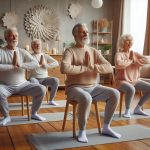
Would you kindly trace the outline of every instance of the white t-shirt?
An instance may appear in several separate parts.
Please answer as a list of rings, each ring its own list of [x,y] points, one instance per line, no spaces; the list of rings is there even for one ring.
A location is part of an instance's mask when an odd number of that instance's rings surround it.
[[[23,49],[17,47],[16,50],[17,57],[19,64],[19,69],[14,69],[14,65],[13,67],[12,63],[14,52],[14,50],[11,50],[5,47],[0,49],[0,84],[13,85],[18,85],[18,86],[23,83],[26,82],[25,73],[25,69],[32,69],[38,67],[39,65],[34,59],[30,53]]]

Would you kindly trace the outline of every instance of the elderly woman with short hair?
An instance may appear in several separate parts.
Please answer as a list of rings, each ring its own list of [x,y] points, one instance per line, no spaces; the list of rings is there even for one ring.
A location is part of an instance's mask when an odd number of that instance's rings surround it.
[[[150,64],[150,60],[146,57],[130,49],[132,47],[133,43],[133,38],[130,34],[126,34],[122,36],[121,37],[119,41],[119,51],[116,53],[115,58],[116,78],[116,83],[119,90],[125,93],[125,103],[126,109],[124,115],[124,117],[130,118],[131,117],[130,110],[130,106],[131,102],[133,99],[136,90],[141,91],[143,92],[143,96],[141,97],[139,102],[135,108],[134,110],[134,114],[145,115],[147,116],[148,114],[141,109],[143,105],[150,97],[150,83],[143,81],[140,80],[140,67],[146,64]]]

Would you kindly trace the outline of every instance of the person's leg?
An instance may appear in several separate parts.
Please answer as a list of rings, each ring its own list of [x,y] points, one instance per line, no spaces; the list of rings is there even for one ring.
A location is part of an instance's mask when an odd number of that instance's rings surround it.
[[[116,138],[120,138],[121,136],[121,135],[112,130],[110,127],[111,120],[118,104],[120,96],[120,94],[118,90],[108,87],[103,86],[101,85],[97,85],[93,90],[91,94],[93,99],[93,101],[105,101],[106,103],[104,119],[104,124],[102,132],[102,134],[105,134]]]
[[[125,93],[125,105],[126,109],[124,115],[124,117],[129,118],[131,117],[130,110],[130,106],[135,94],[135,88],[132,84],[125,82],[123,84],[122,82],[120,89],[119,87],[119,91],[121,91]]]
[[[57,90],[59,85],[59,81],[58,78],[52,77],[48,77],[44,79],[43,78],[41,84],[42,84],[51,88],[49,103],[51,105],[58,105],[54,100],[54,98],[56,95]]]
[[[4,85],[0,85],[0,110],[2,114],[4,117],[0,122],[0,126],[4,126],[5,125],[9,122],[11,121],[11,119],[9,115],[9,111],[7,97],[8,97],[13,94],[14,90],[9,86]]]
[[[136,114],[149,116],[149,114],[145,112],[141,109],[145,102],[147,102],[150,98],[150,83],[143,81],[141,81],[141,80],[137,82],[135,86],[135,89],[139,91],[142,91],[143,95],[140,99],[139,103],[137,105],[134,110],[135,115]]]
[[[31,118],[34,119],[42,121],[46,119],[45,118],[37,114],[37,112],[39,109],[41,105],[43,99],[45,95],[46,90],[45,86],[42,86],[44,85],[33,83],[27,82],[25,83],[20,86],[19,87],[17,91],[17,93],[20,93],[18,94],[23,95],[32,96],[32,100],[33,104],[32,102],[31,114]]]
[[[78,102],[78,118],[79,128],[79,132],[78,141],[81,142],[88,142],[88,140],[86,136],[86,127],[87,119],[89,115],[90,110],[92,101],[92,98],[90,94],[83,89],[78,87],[72,87],[67,90],[67,99],[70,100],[74,100]]]
[[[34,83],[39,84],[39,83],[38,79],[37,79],[33,77],[32,77],[29,79],[31,83]]]

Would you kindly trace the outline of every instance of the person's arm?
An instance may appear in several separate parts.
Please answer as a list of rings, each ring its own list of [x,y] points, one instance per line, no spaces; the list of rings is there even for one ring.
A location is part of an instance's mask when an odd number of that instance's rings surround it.
[[[10,70],[14,69],[14,66],[11,64],[0,64],[0,71],[2,72],[3,71]]]
[[[71,74],[73,75],[80,74],[87,71],[88,69],[89,68],[83,65],[76,65],[72,64],[73,60],[73,51],[72,53],[71,49],[66,49],[63,56],[61,63],[61,65],[60,69],[61,73],[66,74]]]
[[[100,52],[97,51],[99,50],[94,50],[94,71],[96,71],[98,73],[102,74],[109,73],[113,73],[113,69],[111,64],[104,58]]]
[[[3,64],[2,62],[2,58],[1,57],[2,57],[4,56],[0,55],[0,69],[1,73],[3,71],[10,70],[14,69],[14,68],[13,64]]]
[[[124,56],[121,52],[117,52],[115,56],[115,65],[116,69],[123,69],[127,67],[133,63],[133,60],[130,59]]]
[[[34,59],[30,53],[24,50],[21,51],[23,55],[23,63],[18,65],[20,65],[20,68],[26,69],[30,69],[28,70],[33,69],[34,69],[38,67],[39,67],[39,66],[38,62]]]
[[[46,68],[52,68],[60,66],[59,65],[58,61],[53,58],[50,56],[46,54],[45,53],[46,60],[47,58]]]
[[[134,52],[135,58],[135,63],[139,66],[143,66],[147,64],[150,64],[150,58],[147,57],[140,54],[136,52]]]

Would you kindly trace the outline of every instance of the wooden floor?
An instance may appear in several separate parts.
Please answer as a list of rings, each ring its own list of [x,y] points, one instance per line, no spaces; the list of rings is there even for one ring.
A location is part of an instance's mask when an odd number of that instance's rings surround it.
[[[14,126],[10,126],[0,127],[0,150],[35,150],[34,146],[30,144],[27,140],[26,136],[31,134],[34,133],[44,133],[57,131],[61,131],[62,123],[62,121],[59,121],[55,122],[50,122],[34,124],[18,125]],[[125,142],[116,143],[112,144],[108,144],[91,146],[78,148],[70,148],[65,150],[150,150],[150,139],[146,139],[144,140],[140,140]],[[117,126],[133,124],[141,124],[150,127],[150,119],[140,119],[136,120],[132,120],[116,121],[112,121],[112,126]],[[64,111],[64,108],[50,108],[48,109],[40,109],[39,113],[56,112],[60,112]],[[87,126],[87,128],[95,128],[97,127],[95,118],[91,113]],[[65,97],[64,90],[59,90],[56,97],[56,100],[65,99]],[[66,127],[65,131],[72,130],[72,123],[71,121],[67,121]],[[13,116],[21,115],[21,110],[16,110],[18,111],[10,111],[10,115]],[[102,112],[104,109],[104,104],[100,103],[99,107]],[[132,106],[133,108],[138,101],[136,97],[133,103]],[[150,102],[143,107],[146,108],[150,108]],[[16,99],[12,99],[9,101],[13,102],[16,102]],[[102,119],[102,123],[103,125],[103,121]]]

